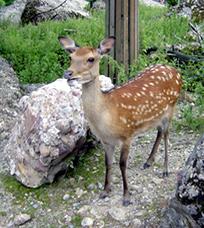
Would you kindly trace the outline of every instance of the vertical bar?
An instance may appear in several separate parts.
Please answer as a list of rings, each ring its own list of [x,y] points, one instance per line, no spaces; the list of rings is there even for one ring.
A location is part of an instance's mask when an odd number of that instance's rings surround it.
[[[111,13],[110,8],[110,1],[112,0],[108,1],[110,0],[106,0],[105,4],[106,3],[105,21],[105,36],[108,37],[110,33],[110,16],[111,15],[110,11]],[[105,60],[105,67],[104,74],[107,76],[109,76],[110,67],[107,60]]]
[[[130,52],[129,53],[129,64],[132,64],[134,61],[138,56],[138,42],[139,44],[138,35],[138,0],[130,0],[130,16],[129,14],[130,20],[130,24],[129,39],[130,37],[129,48]]]
[[[116,38],[115,49],[111,53],[112,57],[118,62],[124,64],[128,74],[129,65],[133,63],[138,56],[138,50],[139,52],[138,43],[138,0],[106,0],[106,36],[114,35]],[[113,83],[117,82],[117,72],[113,72],[113,68],[107,64],[107,68],[106,75],[113,76]]]
[[[122,5],[122,1],[124,0],[116,0],[115,3],[115,9],[116,7],[115,14],[115,34],[116,40],[115,49],[116,47],[115,56],[115,60],[120,63],[122,63],[123,62],[122,57],[122,26],[121,21]],[[117,74],[118,76],[117,72],[115,72],[114,81],[115,84],[118,81]]]
[[[116,12],[116,8],[115,4],[116,0],[112,0],[108,1],[110,2],[110,27],[109,36],[115,36],[115,20]],[[115,83],[117,78],[117,75],[114,69],[109,64],[109,76],[112,77],[113,82]],[[116,49],[115,47],[111,50],[110,54],[113,58],[114,60],[116,57]]]
[[[122,5],[122,9],[121,20],[122,21],[121,26],[122,46],[122,61],[120,61],[124,64],[126,71],[128,71],[128,67],[129,61],[128,62],[129,57],[128,52],[129,54],[128,36],[129,38],[128,25],[128,15],[129,1],[123,1]]]

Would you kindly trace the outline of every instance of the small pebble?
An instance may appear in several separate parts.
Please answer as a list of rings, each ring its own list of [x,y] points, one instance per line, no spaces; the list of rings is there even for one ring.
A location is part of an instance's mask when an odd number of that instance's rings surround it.
[[[96,188],[95,184],[91,184],[87,187],[89,191],[91,191],[95,189]]]
[[[84,218],[83,219],[81,223],[81,226],[84,227],[91,227],[93,225],[94,221],[92,218],[86,217]]]
[[[65,194],[63,197],[63,200],[66,201],[70,199],[70,195],[69,194]]]

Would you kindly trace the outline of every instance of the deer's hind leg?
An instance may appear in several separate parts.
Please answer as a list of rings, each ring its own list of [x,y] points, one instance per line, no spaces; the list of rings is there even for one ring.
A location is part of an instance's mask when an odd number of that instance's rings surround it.
[[[120,168],[122,176],[123,184],[123,206],[127,206],[131,204],[132,204],[130,200],[130,195],[128,187],[127,175],[126,172],[127,168],[127,164],[129,152],[130,143],[128,139],[127,142],[124,142],[121,149],[120,160]]]
[[[143,167],[144,169],[149,168],[154,161],[155,159],[155,155],[157,151],[162,138],[163,136],[164,140],[164,152],[165,150],[164,159],[164,166],[163,177],[168,176],[168,134],[169,136],[168,131],[170,120],[169,118],[165,117],[162,121],[162,122],[161,126],[158,126],[158,131],[156,139],[151,152],[146,162],[145,162]]]
[[[150,167],[154,161],[155,159],[155,155],[157,151],[163,135],[163,132],[162,127],[158,127],[158,130],[156,139],[150,154],[146,162],[144,163],[143,168],[145,169]]]

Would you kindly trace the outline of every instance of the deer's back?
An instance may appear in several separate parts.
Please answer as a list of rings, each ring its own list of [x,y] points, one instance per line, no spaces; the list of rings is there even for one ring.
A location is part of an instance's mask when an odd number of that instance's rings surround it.
[[[121,136],[126,135],[128,137],[138,131],[144,131],[152,127],[159,125],[163,118],[171,118],[173,113],[173,109],[178,98],[180,93],[182,83],[180,74],[173,68],[168,66],[162,65],[156,65],[149,68],[144,71],[135,78],[124,85],[115,89],[110,93],[108,94],[106,98],[109,105],[109,110],[114,110],[115,113],[117,113],[112,119],[112,125],[114,125],[117,130],[121,132]]]

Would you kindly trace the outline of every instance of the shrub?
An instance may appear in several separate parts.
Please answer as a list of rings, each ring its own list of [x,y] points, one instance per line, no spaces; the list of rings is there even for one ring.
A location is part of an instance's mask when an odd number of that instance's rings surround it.
[[[23,27],[6,23],[0,24],[0,54],[11,62],[19,78],[21,83],[45,83],[50,82],[62,76],[63,72],[67,67],[69,63],[68,56],[60,46],[58,40],[58,35],[68,35],[81,45],[86,45],[97,46],[104,36],[104,12],[93,12],[93,17],[86,19],[72,19],[63,22],[49,21],[41,23],[36,26],[30,24]],[[168,64],[180,69],[182,75],[184,80],[184,89],[197,94],[196,105],[199,107],[197,111],[203,111],[203,101],[199,95],[204,88],[204,63],[190,63],[187,65],[180,65],[177,62],[169,61],[166,57],[165,49],[167,45],[181,44],[187,39],[186,35],[188,31],[188,22],[186,18],[180,17],[175,14],[170,17],[166,16],[167,9],[154,8],[140,5],[139,29],[140,33],[140,56],[130,68],[130,77],[134,76],[140,71],[151,64],[160,63]],[[203,119],[198,118],[197,112],[190,112],[191,107],[186,107],[183,113],[183,120],[185,120],[187,125],[192,126],[193,129],[198,127]],[[117,69],[119,77],[118,82],[120,83],[126,81],[127,77],[123,65],[119,64],[109,57],[110,65]],[[144,52],[147,48],[156,46],[158,49],[154,55],[146,55]],[[105,57],[101,65],[101,73],[104,73]]]
[[[0,0],[0,7],[5,6],[7,6],[13,3],[15,1],[13,0]]]
[[[179,2],[179,0],[167,0],[167,4],[170,6],[174,6],[178,4]]]
[[[97,46],[100,39],[102,39],[104,35],[103,26],[104,21],[103,19],[104,13],[98,13],[93,18],[85,19],[72,19],[68,21],[60,22],[46,21],[48,22],[41,23],[37,26],[29,25],[23,27],[15,25],[11,25],[4,23],[0,25],[0,54],[10,61],[18,75],[21,83],[40,83],[44,82],[46,83],[54,80],[57,78],[62,76],[64,69],[66,69],[68,64],[68,56],[60,46],[58,40],[58,35],[65,35],[69,34],[74,40],[81,45],[86,44]]]
[[[4,0],[0,0],[0,7],[4,6],[5,4]]]

